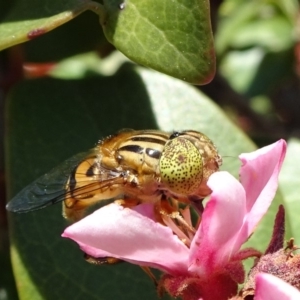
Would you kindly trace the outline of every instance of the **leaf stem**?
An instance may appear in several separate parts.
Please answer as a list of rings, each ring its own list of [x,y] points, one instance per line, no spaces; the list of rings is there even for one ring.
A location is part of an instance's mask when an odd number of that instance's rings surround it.
[[[92,11],[98,15],[99,15],[100,20],[101,19],[103,19],[105,14],[105,10],[103,5],[95,1],[89,1],[86,3],[87,9],[88,9]]]

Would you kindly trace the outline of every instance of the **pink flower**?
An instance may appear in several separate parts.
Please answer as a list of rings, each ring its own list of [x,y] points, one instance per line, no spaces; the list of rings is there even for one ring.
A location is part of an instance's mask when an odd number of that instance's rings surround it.
[[[200,225],[189,248],[169,228],[154,221],[152,204],[142,204],[133,209],[124,208],[114,204],[106,206],[67,228],[62,236],[75,240],[84,252],[95,257],[111,256],[139,265],[157,268],[176,278],[197,278],[201,287],[199,293],[204,299],[207,294],[203,289],[210,277],[214,284],[211,289],[217,290],[216,283],[224,282],[224,286],[231,286],[227,296],[232,294],[237,286],[236,282],[243,282],[243,270],[240,260],[253,255],[252,251],[244,253],[240,251],[241,246],[249,237],[262,217],[266,212],[274,197],[278,184],[278,176],[285,155],[286,147],[285,141],[281,140],[273,144],[248,154],[240,155],[242,166],[240,172],[240,182],[227,172],[219,172],[212,174],[207,184],[213,192],[205,208]],[[221,299],[219,294],[211,297],[211,299]],[[216,273],[222,280],[215,278]],[[230,265],[234,265],[230,272]],[[183,299],[196,299],[187,297]],[[205,285],[201,280],[205,280]],[[173,296],[177,295],[174,291]]]
[[[264,273],[260,273],[255,277],[256,287],[254,300],[296,300],[300,299],[300,294],[299,290],[287,283],[281,279],[272,275]]]
[[[94,257],[115,257],[135,264],[157,268],[174,275],[182,274],[187,272],[189,250],[172,231],[169,227],[164,226],[154,221],[152,217],[153,212],[153,208],[152,204],[142,204],[133,209],[125,208],[116,204],[110,204],[96,211],[92,214],[67,228],[62,236],[74,239],[79,245],[84,252]]]
[[[199,275],[207,275],[221,266],[225,266],[230,259],[237,255],[239,250],[242,245],[249,237],[262,217],[267,211],[275,195],[278,184],[278,176],[286,151],[286,144],[284,140],[281,140],[276,143],[258,150],[251,153],[240,155],[242,166],[240,172],[240,183],[233,177],[225,172],[219,172],[212,175],[209,180],[208,185],[213,191],[209,201],[204,211],[202,221],[191,246],[190,253],[190,264],[189,271],[197,273]]]

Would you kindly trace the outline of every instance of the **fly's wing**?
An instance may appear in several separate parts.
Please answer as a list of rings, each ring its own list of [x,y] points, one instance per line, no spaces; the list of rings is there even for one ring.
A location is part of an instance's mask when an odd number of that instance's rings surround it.
[[[78,154],[74,156],[67,160],[57,167],[53,169],[48,173],[42,176],[26,187],[22,190],[7,204],[6,208],[8,211],[21,213],[40,209],[64,200],[65,200],[67,194],[66,185],[72,172],[74,171],[80,162],[96,154],[95,149],[93,149],[88,152]],[[86,183],[91,185],[91,180]]]

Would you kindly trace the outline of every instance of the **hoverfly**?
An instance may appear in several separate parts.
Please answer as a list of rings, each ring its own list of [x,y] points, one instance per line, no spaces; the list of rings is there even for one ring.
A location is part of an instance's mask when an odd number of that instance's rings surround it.
[[[39,178],[16,195],[6,206],[7,210],[14,212],[27,212],[39,209],[63,201],[63,213],[66,218],[76,222],[83,217],[86,209],[100,201],[109,199],[118,200],[120,204],[126,207],[146,202],[152,202],[159,207],[161,199],[171,199],[188,204],[200,201],[211,192],[207,185],[207,181],[210,175],[218,170],[222,162],[221,158],[211,140],[205,135],[197,131],[189,130],[170,133],[154,130],[123,130],[100,141],[96,147],[85,153],[78,154],[66,161],[61,165]]]

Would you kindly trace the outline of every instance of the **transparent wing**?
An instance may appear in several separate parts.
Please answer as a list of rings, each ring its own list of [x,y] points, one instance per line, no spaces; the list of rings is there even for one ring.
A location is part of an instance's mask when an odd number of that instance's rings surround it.
[[[6,209],[9,211],[21,213],[40,209],[72,197],[75,197],[83,193],[95,191],[107,185],[111,184],[111,179],[117,177],[116,173],[112,172],[102,181],[100,183],[98,179],[89,178],[87,181],[83,176],[80,181],[80,185],[71,191],[67,188],[73,183],[68,183],[71,174],[82,161],[95,156],[95,149],[93,149],[88,152],[78,154],[67,160],[57,167],[53,169],[48,173],[42,176],[26,187],[22,190],[7,204]]]

